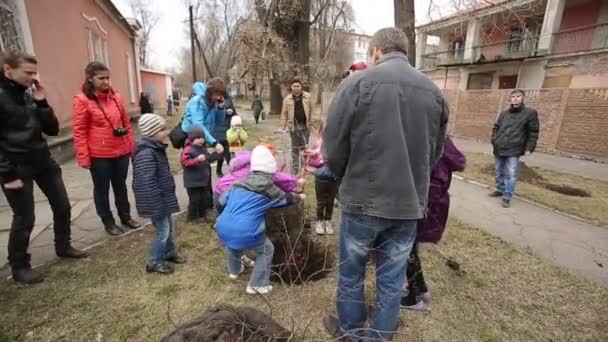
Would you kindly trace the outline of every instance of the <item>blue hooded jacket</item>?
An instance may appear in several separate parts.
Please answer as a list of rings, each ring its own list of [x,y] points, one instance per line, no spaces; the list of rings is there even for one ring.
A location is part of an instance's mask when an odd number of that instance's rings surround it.
[[[186,111],[184,115],[181,128],[184,132],[189,133],[192,126],[197,125],[195,126],[203,127],[206,142],[213,147],[218,141],[210,134],[212,133],[215,125],[215,119],[219,110],[215,105],[209,107],[207,100],[207,86],[201,82],[197,82],[193,84],[193,90],[194,96],[186,103]]]

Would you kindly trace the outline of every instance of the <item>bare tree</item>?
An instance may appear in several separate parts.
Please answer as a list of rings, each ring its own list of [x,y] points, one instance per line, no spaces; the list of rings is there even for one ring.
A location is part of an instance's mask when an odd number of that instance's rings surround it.
[[[131,0],[130,4],[134,15],[141,25],[141,30],[138,37],[139,49],[139,64],[146,67],[149,65],[149,44],[151,33],[158,22],[159,17],[151,8],[150,2],[145,0]]]
[[[408,55],[410,56],[409,60],[412,66],[415,66],[416,46],[415,21],[415,11],[414,0],[394,0],[394,8],[395,26],[404,31],[408,39]]]

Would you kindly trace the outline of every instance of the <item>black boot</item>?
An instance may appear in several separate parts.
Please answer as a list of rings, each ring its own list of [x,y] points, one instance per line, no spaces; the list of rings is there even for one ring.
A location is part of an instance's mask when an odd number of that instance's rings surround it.
[[[32,270],[29,266],[28,268],[23,268],[17,269],[12,271],[14,281],[18,283],[29,284],[35,284],[40,283],[44,281],[44,276],[41,274]]]
[[[141,224],[134,220],[130,218],[122,220],[121,219],[122,224],[127,227],[131,229],[136,229],[141,228]]]
[[[106,219],[102,219],[104,226],[104,228],[109,235],[116,236],[123,235],[126,231],[117,226],[113,218],[110,218]]]
[[[89,254],[85,251],[79,250],[71,246],[66,247],[68,248],[64,248],[56,250],[56,253],[58,257],[65,258],[80,259],[89,257]]]

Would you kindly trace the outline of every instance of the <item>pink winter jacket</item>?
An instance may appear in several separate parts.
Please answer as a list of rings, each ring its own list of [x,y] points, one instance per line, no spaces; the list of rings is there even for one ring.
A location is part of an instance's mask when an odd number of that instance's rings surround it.
[[[235,182],[247,176],[250,172],[251,151],[239,151],[235,153],[235,157],[230,161],[230,173],[219,180],[215,188],[215,194],[220,196]],[[283,172],[276,172],[273,178],[273,182],[282,190],[288,192],[295,192],[297,188],[297,176]]]
[[[322,138],[318,138],[312,146],[311,152],[312,152],[311,156],[308,159],[308,165],[314,168],[320,168],[324,166],[325,162],[323,159],[321,154]]]

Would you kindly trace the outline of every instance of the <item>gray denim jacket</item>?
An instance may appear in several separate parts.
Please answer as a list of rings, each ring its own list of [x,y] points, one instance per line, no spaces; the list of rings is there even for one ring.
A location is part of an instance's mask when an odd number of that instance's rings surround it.
[[[441,156],[448,120],[448,105],[441,91],[429,78],[412,67],[403,53],[393,52],[383,56],[377,65],[348,77],[340,85],[330,106],[323,138],[323,152],[333,173],[342,178],[339,193],[339,197],[344,212],[393,219],[418,219],[423,217],[426,206],[431,169]]]

